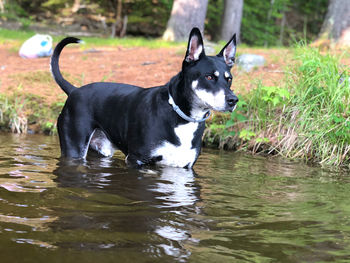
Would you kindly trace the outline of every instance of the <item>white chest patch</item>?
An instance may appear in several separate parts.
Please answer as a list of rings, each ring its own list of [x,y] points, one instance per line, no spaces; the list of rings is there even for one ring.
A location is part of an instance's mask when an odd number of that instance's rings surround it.
[[[182,125],[177,126],[174,131],[180,142],[180,145],[175,145],[166,141],[161,144],[160,146],[155,149],[151,152],[152,157],[162,156],[162,160],[158,164],[169,166],[178,167],[185,167],[187,164],[190,167],[192,167],[196,159],[197,154],[197,150],[192,148],[192,141],[194,137],[194,134],[197,129],[199,124],[190,122],[190,123]]]

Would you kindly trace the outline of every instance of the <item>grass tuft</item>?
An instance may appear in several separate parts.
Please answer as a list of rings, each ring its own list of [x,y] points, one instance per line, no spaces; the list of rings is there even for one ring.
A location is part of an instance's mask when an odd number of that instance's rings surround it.
[[[82,45],[82,49],[86,49],[98,46],[112,46],[135,47],[162,48],[174,47],[179,46],[185,46],[185,42],[172,42],[166,41],[159,39],[151,39],[140,37],[111,38],[105,37],[85,37],[81,37],[84,41],[86,45]],[[19,31],[0,28],[0,44],[3,43],[9,42],[13,45],[19,50],[21,43],[33,36],[36,33],[32,31],[17,30]],[[57,43],[66,36],[53,36],[53,41]]]
[[[206,138],[207,142],[217,144],[223,148],[229,148],[248,149],[254,153],[258,152],[278,154],[290,158],[302,159],[323,164],[350,167],[350,160],[349,156],[350,146],[350,94],[349,69],[340,63],[341,58],[328,54],[323,55],[316,49],[300,45],[295,49],[294,62],[286,71],[285,80],[281,85],[268,87],[258,83],[256,89],[240,97],[240,102],[235,112],[222,118],[226,119],[220,123],[215,120],[209,125]]]
[[[0,93],[0,130],[11,131],[15,133],[40,132],[48,134],[53,134],[57,133],[56,125],[56,121],[60,111],[63,106],[64,102],[56,102],[49,106],[45,101],[45,99],[39,96],[31,94],[26,94],[13,92],[11,95],[5,95]]]

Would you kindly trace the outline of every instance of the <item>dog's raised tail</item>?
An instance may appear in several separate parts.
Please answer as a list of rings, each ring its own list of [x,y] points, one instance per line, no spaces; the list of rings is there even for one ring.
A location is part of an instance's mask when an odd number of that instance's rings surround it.
[[[51,65],[51,71],[54,78],[57,83],[68,96],[72,91],[76,89],[76,87],[63,78],[59,68],[59,57],[62,50],[65,46],[71,43],[79,43],[83,42],[79,39],[74,37],[67,37],[58,43],[54,50],[53,54],[51,58],[50,67]]]

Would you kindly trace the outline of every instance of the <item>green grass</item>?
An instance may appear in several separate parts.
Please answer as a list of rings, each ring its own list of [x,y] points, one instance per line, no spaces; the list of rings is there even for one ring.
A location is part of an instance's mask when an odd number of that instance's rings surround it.
[[[350,161],[347,154],[350,149],[350,96],[349,69],[340,64],[340,57],[335,57],[329,54],[321,55],[316,49],[312,49],[302,46],[296,50],[296,59],[301,62],[293,69],[297,77],[288,83],[293,89],[293,95],[286,111],[287,116],[294,124],[293,129],[298,132],[298,137],[293,147],[287,145],[288,152],[298,157],[306,158],[308,155],[322,163],[334,165],[339,165]]]
[[[10,30],[2,28],[0,28],[0,41],[2,42],[11,40],[24,41],[29,38],[35,34],[35,32],[31,31],[14,30]]]
[[[0,130],[11,131],[17,133],[27,133],[29,129],[35,129],[34,132],[42,132],[48,134],[53,134],[57,133],[56,126],[56,121],[60,111],[63,106],[64,102],[56,102],[49,106],[42,97],[36,95],[13,92],[11,95],[0,93]]]
[[[22,82],[26,83],[36,83],[51,84],[55,83],[52,76],[50,72],[45,71],[41,70],[37,70],[39,71],[23,72],[15,74],[11,74],[10,77],[22,83]]]
[[[206,140],[224,148],[235,148],[249,150],[255,153],[258,152],[279,154],[289,158],[302,159],[329,165],[350,167],[350,93],[349,68],[341,65],[340,60],[343,55],[336,57],[329,54],[322,55],[315,49],[300,45],[295,49],[294,62],[286,69],[285,80],[277,86],[267,87],[258,82],[256,89],[241,97],[236,111],[231,114],[214,119],[208,128]]]
[[[114,38],[105,38],[87,37],[83,37],[84,42],[89,46],[89,45],[94,46],[115,46],[134,47],[138,47],[159,48],[163,48],[174,47],[178,46],[185,45],[185,43],[172,42],[164,41],[160,39],[149,39],[140,37],[136,37]]]
[[[139,37],[112,38],[96,37],[81,37],[81,39],[87,44],[82,47],[84,48],[88,48],[96,46],[113,46],[136,47],[160,48],[164,48],[180,46],[185,46],[185,43],[181,42],[172,42],[164,41],[160,39],[151,39]],[[15,30],[11,30],[0,28],[0,43],[8,42],[12,42],[18,46],[26,40],[35,34],[35,32],[31,31]],[[55,44],[66,36],[53,36]]]

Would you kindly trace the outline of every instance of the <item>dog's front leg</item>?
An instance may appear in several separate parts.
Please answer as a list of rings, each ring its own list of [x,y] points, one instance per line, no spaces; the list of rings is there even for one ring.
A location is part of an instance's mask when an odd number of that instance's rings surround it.
[[[139,160],[136,156],[132,154],[128,154],[125,159],[126,164],[130,167],[137,168],[138,168],[142,167],[145,163]]]
[[[136,168],[140,168],[145,165],[154,165],[158,162],[159,162],[163,159],[162,156],[158,156],[146,159],[144,158],[142,159],[137,157],[137,155],[133,154],[128,154],[126,157],[125,161],[128,166]]]

